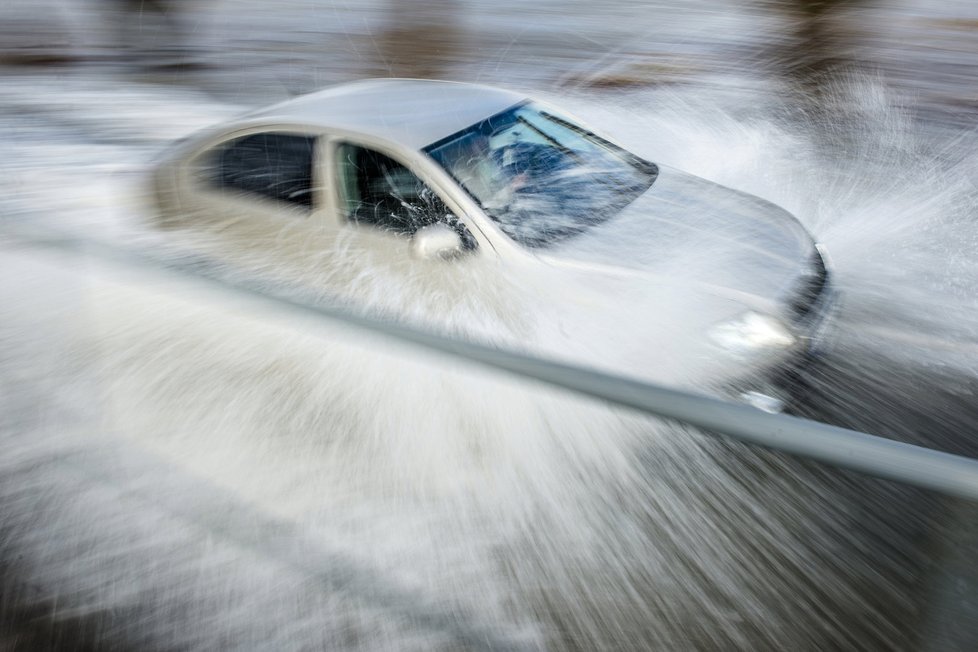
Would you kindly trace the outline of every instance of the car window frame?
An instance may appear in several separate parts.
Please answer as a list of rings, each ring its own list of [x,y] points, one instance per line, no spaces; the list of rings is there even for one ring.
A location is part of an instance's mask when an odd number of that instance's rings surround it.
[[[192,192],[191,204],[205,203],[205,212],[237,207],[254,215],[256,205],[267,210],[286,212],[294,219],[293,224],[306,225],[319,231],[336,233],[355,223],[347,219],[339,201],[334,160],[337,142],[345,142],[373,149],[403,164],[438,194],[448,207],[466,226],[475,238],[478,245],[468,256],[485,256],[491,253],[507,258],[538,257],[510,239],[497,227],[481,208],[436,161],[422,151],[379,137],[338,127],[263,120],[255,123],[240,123],[231,130],[223,128],[195,142],[180,155],[174,182],[179,195],[187,199],[184,192]],[[316,179],[314,190],[314,209],[311,213],[270,199],[243,200],[208,188],[193,173],[199,166],[198,159],[221,143],[262,131],[275,131],[316,136],[318,140],[313,168]]]
[[[277,214],[300,221],[317,222],[329,211],[329,194],[324,186],[327,177],[324,171],[324,146],[330,137],[324,130],[308,126],[277,123],[244,126],[217,134],[198,146],[184,160],[181,184],[196,194],[198,198],[218,209],[240,208],[243,213],[253,214],[257,212]],[[275,133],[314,138],[312,169],[312,206],[306,207],[300,204],[278,200],[256,193],[229,193],[208,183],[200,173],[204,157],[214,155],[221,147],[241,138],[262,133]]]
[[[467,251],[467,255],[483,255],[497,250],[496,244],[485,232],[483,225],[488,219],[458,184],[440,169],[435,162],[422,152],[398,145],[385,140],[353,132],[337,131],[329,132],[323,151],[327,162],[323,169],[328,175],[327,190],[334,222],[338,228],[360,230],[373,234],[378,234],[397,242],[410,243],[410,237],[349,219],[340,182],[336,157],[341,146],[348,145],[369,149],[388,157],[406,168],[434,192],[475,238],[477,245],[474,249]]]

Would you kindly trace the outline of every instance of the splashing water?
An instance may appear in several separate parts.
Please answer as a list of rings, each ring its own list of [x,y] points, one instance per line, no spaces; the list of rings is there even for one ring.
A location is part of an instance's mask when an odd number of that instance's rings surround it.
[[[83,287],[69,261],[11,250],[4,265],[30,284],[7,283],[2,344],[6,378],[20,378],[3,397],[18,413],[4,430],[0,530],[11,609],[46,618],[45,641],[78,635],[113,648],[454,649],[492,644],[533,649],[739,649],[912,648],[923,619],[933,497],[728,442],[540,387],[425,355],[339,327],[290,322],[187,286],[92,268]],[[973,386],[976,269],[971,261],[975,184],[972,136],[926,133],[890,107],[881,88],[862,80],[841,91],[856,99],[831,127],[800,123],[770,96],[729,98],[693,88],[627,96],[613,106],[590,98],[553,98],[642,155],[771,200],[793,211],[827,247],[845,301],[833,352],[809,381],[831,416],[916,440],[920,434],[895,428],[897,403],[915,404],[914,418],[924,420],[933,406],[914,403],[936,369],[962,386]],[[702,358],[684,326],[697,309],[677,290],[653,289],[643,298],[614,294],[601,321],[562,275],[525,274],[487,262],[459,272],[383,269],[352,241],[295,244],[285,232],[275,242],[236,242],[201,233],[168,236],[261,273],[272,283],[341,290],[374,310],[430,326],[613,368],[699,391],[714,392],[729,364]],[[161,242],[137,214],[98,226],[132,242]],[[102,464],[129,448],[152,460],[146,473]],[[98,222],[99,201],[90,212],[64,210],[43,219],[87,227]],[[85,190],[86,175],[65,173],[64,207]],[[221,508],[214,496],[229,496],[244,509]],[[954,440],[931,428],[928,436],[950,446]],[[252,534],[274,545],[245,547]],[[328,569],[296,560],[328,560]],[[711,252],[691,252],[706,265]],[[276,540],[268,522],[287,534]]]

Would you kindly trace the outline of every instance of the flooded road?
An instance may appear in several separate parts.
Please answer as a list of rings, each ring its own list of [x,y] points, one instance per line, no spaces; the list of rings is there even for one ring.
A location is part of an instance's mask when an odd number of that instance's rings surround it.
[[[967,649],[968,634],[948,634],[943,619],[968,620],[952,587],[974,579],[957,545],[970,508],[938,496],[744,446],[401,347],[345,328],[283,319],[187,284],[2,242],[0,505],[4,633],[13,649],[887,649]],[[641,155],[773,201],[797,215],[825,245],[844,302],[830,352],[807,372],[804,415],[973,457],[978,340],[975,135],[966,124],[970,70],[967,4],[863,10],[890,18],[862,42],[864,58],[887,71],[844,79],[832,128],[799,117],[756,57],[776,42],[777,29],[758,29],[759,11],[690,2],[658,13],[624,2],[604,9],[600,20],[584,6],[464,3],[461,20],[480,47],[461,48],[446,76],[531,89],[605,131]],[[236,13],[202,10],[204,70],[137,72],[106,57],[53,73],[12,69],[0,85],[4,220],[97,235],[133,247],[168,246],[180,234],[159,234],[148,221],[144,172],[171,141],[269,99],[375,71],[369,43],[382,19],[373,4],[334,4],[313,28],[298,30],[308,2],[280,8],[241,0]],[[459,282],[461,299],[431,319],[500,342],[548,344],[556,329],[531,292],[561,292],[546,279],[526,284],[474,275]],[[683,388],[714,392],[652,337],[630,357]],[[407,281],[379,275],[359,279],[380,307],[431,306]],[[583,356],[636,334],[587,322],[592,341],[567,343],[566,351]],[[264,260],[261,271],[277,279],[290,274]],[[657,82],[623,83],[643,73]],[[97,31],[86,46],[99,52]]]

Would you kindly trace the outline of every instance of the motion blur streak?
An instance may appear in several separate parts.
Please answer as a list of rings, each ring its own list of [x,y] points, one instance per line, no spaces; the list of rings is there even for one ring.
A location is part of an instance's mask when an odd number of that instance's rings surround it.
[[[974,506],[718,439],[577,397],[420,354],[340,326],[308,327],[182,285],[3,243],[0,272],[0,646],[15,649],[223,649],[448,650],[494,644],[558,650],[735,649],[976,649]],[[832,12],[809,20],[783,3],[438,1],[407,18],[378,0],[357,3],[242,0],[144,3],[47,0],[1,4],[0,215],[11,221],[64,229],[167,252],[174,242],[228,262],[225,273],[260,273],[272,290],[326,291],[329,279],[346,278],[365,309],[435,328],[714,396],[727,364],[697,350],[682,326],[691,309],[682,292],[650,287],[648,296],[608,296],[612,320],[598,323],[557,276],[523,277],[486,266],[446,280],[441,292],[425,292],[421,279],[371,272],[350,242],[313,252],[290,241],[230,243],[215,234],[151,230],[143,175],[165,144],[240,110],[328,83],[376,74],[427,74],[539,90],[649,158],[764,197],[796,213],[825,245],[845,301],[832,348],[806,375],[801,412],[832,423],[974,457],[978,360],[975,103],[977,8],[971,2],[824,3]],[[266,516],[242,532],[277,545],[262,552],[207,530],[229,528],[233,512],[207,502],[198,481]],[[365,584],[407,598],[406,609],[319,579],[344,571],[318,555],[365,570]],[[714,251],[682,252],[659,263],[678,277],[688,265],[716,265]],[[113,441],[163,464],[155,472],[114,460]],[[114,467],[112,484],[93,480],[94,459]],[[205,511],[208,529],[187,515]]]
[[[268,305],[270,310],[300,317],[322,317],[417,345],[437,353],[450,354],[531,380],[537,380],[651,415],[671,419],[778,451],[805,457],[831,465],[937,491],[968,500],[978,500],[978,461],[793,417],[767,413],[748,407],[566,364],[425,331],[355,313],[335,306],[310,304],[258,290],[262,284],[240,279],[232,283],[199,268],[192,273],[172,268],[165,260],[85,239],[74,240],[57,233],[28,234],[5,231],[24,245],[54,249],[69,253],[84,251],[99,258],[99,262],[121,263],[141,270],[184,275],[186,280],[224,290],[223,300],[231,295]]]

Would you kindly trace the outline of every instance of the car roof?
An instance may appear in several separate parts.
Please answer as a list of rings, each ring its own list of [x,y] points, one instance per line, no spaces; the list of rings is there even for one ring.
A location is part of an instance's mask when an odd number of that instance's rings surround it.
[[[401,79],[373,79],[339,85],[288,100],[246,115],[243,120],[301,124],[324,128],[334,127],[384,138],[414,149],[420,149],[517,104],[526,99],[526,95],[481,85],[444,81]]]

